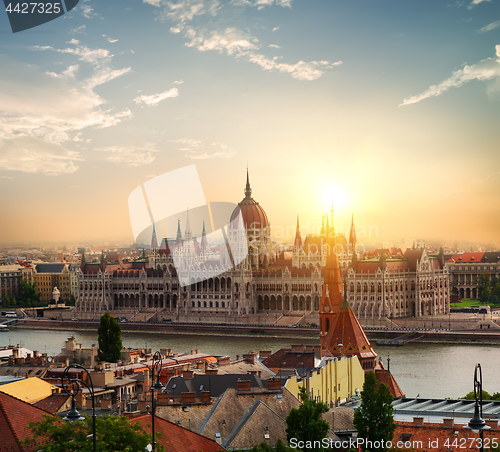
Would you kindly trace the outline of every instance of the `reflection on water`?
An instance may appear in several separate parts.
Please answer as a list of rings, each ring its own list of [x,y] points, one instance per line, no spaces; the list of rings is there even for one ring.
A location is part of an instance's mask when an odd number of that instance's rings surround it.
[[[473,375],[475,363],[481,363],[483,374],[483,388],[490,393],[500,392],[500,346],[454,345],[411,343],[401,347],[374,347],[386,363],[390,355],[390,369],[407,397],[414,397],[418,394],[425,398],[454,398],[461,397],[473,390]],[[170,348],[177,352],[189,353],[193,349],[200,349],[205,353],[235,357],[251,350],[269,350],[273,352],[296,343],[315,345],[318,341],[302,339],[269,338],[217,337],[210,336],[132,333],[122,333],[123,346],[137,348],[151,348],[156,351],[162,348]],[[69,335],[74,334],[78,342],[88,347],[97,342],[97,333],[77,331],[65,331],[29,330],[12,328],[9,332],[0,334],[0,345],[19,344],[27,348],[51,355],[59,353]]]

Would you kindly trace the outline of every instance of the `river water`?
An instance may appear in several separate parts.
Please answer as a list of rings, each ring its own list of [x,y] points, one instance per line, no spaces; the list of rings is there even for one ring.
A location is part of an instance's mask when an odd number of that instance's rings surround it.
[[[416,343],[410,343],[400,347],[374,347],[385,362],[390,356],[390,370],[407,397],[414,397],[418,395],[422,398],[458,398],[473,390],[473,377],[475,364],[480,362],[483,372],[483,388],[490,393],[500,392],[500,346]],[[199,349],[205,353],[219,355],[228,355],[233,358],[253,350],[268,350],[275,351],[294,344],[316,345],[318,341],[304,339],[235,337],[228,337],[197,335],[178,335],[158,333],[122,333],[122,339],[125,347],[154,349],[170,348],[174,351],[188,353],[193,349]],[[52,355],[58,354],[64,345],[64,341],[73,333],[78,343],[88,347],[97,342],[97,333],[82,331],[35,330],[11,328],[10,332],[0,333],[0,346],[19,344],[29,349]]]

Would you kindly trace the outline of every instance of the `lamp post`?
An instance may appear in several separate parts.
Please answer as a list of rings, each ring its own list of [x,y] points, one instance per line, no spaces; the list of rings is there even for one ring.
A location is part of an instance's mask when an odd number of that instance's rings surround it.
[[[151,399],[152,407],[151,411],[152,419],[152,451],[155,452],[155,413],[156,409],[155,398],[155,391],[160,391],[164,388],[160,381],[160,376],[162,365],[162,358],[160,352],[156,351],[153,357],[151,369],[151,378],[152,384],[150,389],[151,391]],[[154,380],[155,370],[157,377],[155,382]]]
[[[63,375],[61,378],[61,384],[63,389],[67,395],[72,397],[71,404],[71,408],[67,415],[63,420],[70,421],[80,421],[84,419],[77,410],[75,397],[80,390],[82,385],[86,387],[90,392],[92,400],[92,405],[93,445],[93,451],[97,452],[96,433],[96,419],[94,395],[94,390],[92,380],[88,371],[83,366],[76,364],[72,364],[64,369]],[[77,377],[72,377],[69,373],[71,369],[79,369],[86,373],[90,385],[85,382],[84,380]],[[72,391],[67,390],[69,386],[72,386]],[[65,378],[69,382],[65,385]]]
[[[484,430],[491,428],[487,425],[482,417],[482,376],[481,365],[478,363],[475,368],[474,375],[474,398],[475,396],[474,414],[473,418],[468,422],[468,427],[475,432],[479,432],[480,436],[480,452],[484,452],[483,439],[483,434]]]

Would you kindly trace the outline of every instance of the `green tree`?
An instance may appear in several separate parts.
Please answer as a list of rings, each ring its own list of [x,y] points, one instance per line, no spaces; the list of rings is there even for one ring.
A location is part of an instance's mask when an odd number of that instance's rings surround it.
[[[5,295],[2,297],[3,307],[8,308],[10,307],[10,298],[6,295]]]
[[[38,451],[42,448],[44,452],[91,452],[93,448],[92,431],[92,418],[86,415],[84,422],[69,422],[61,420],[58,416],[46,415],[43,421],[29,423],[28,428],[32,434],[32,438],[28,438],[25,442],[26,447],[35,443]],[[128,418],[121,416],[96,417],[97,448],[99,452],[131,452],[144,451],[146,446],[151,442],[151,437],[139,423],[132,423]],[[156,451],[164,452],[163,446],[157,442]]]
[[[321,418],[322,413],[328,412],[328,407],[325,403],[312,400],[308,397],[305,387],[301,387],[299,396],[301,401],[299,408],[292,408],[286,419],[287,426],[286,431],[289,445],[293,438],[296,443],[305,445],[300,449],[305,452],[314,451],[323,451],[323,447],[313,447],[315,441],[319,441],[321,445],[322,439],[326,437],[330,427],[328,422]]]
[[[481,273],[477,278],[477,285],[478,293],[480,300],[485,302],[489,300],[490,294],[490,275],[486,273]]]
[[[393,439],[396,426],[393,414],[393,398],[388,386],[384,383],[378,384],[375,373],[372,371],[366,375],[365,380],[361,394],[361,405],[354,414],[353,423],[357,430],[358,437],[366,440],[364,450],[377,451],[386,450],[385,443]]]
[[[100,361],[111,362],[115,363],[120,359],[121,351],[123,347],[121,337],[121,327],[117,320],[106,312],[100,319],[100,324],[98,328],[98,343],[99,345],[97,359]]]
[[[35,305],[39,300],[40,296],[38,292],[37,286],[37,282],[35,280],[32,284],[27,280],[23,279],[21,282],[21,288],[22,298],[28,307],[30,305]]]
[[[11,307],[16,308],[18,304],[15,296],[13,296],[11,300]]]

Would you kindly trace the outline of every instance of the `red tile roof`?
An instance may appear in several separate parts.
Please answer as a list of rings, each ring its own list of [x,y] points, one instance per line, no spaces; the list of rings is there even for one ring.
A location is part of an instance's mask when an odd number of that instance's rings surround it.
[[[176,452],[180,451],[187,452],[217,452],[222,450],[221,446],[214,441],[173,423],[155,416],[155,433],[163,434],[161,438],[156,437],[155,440],[164,447],[166,452]],[[151,435],[151,415],[144,414],[139,416],[130,418],[131,422],[139,422],[146,431]]]
[[[58,394],[57,393],[36,402],[33,405],[51,414],[55,414],[62,408],[64,408],[66,403],[69,403],[71,397],[64,393]],[[69,408],[69,405],[66,407]]]
[[[38,422],[43,420],[43,415],[47,414],[45,411],[4,393],[0,392],[0,438],[2,449],[10,451],[33,451],[39,448],[35,445],[28,447],[21,445],[22,442],[31,436],[30,432],[26,427],[29,422]]]
[[[467,252],[469,253],[457,254],[453,254],[450,260],[456,263],[479,263],[482,259],[485,253],[481,252]]]
[[[397,426],[395,432],[392,442],[394,446],[398,447],[398,442],[402,442],[409,441],[411,448],[406,447],[402,450],[442,452],[456,451],[471,452],[477,452],[479,443],[478,440],[479,434],[472,431],[461,426],[446,427],[442,424],[432,423],[425,423],[422,425],[417,425],[412,422],[397,422]],[[489,438],[490,440],[499,438],[499,430],[484,430],[484,439]]]

